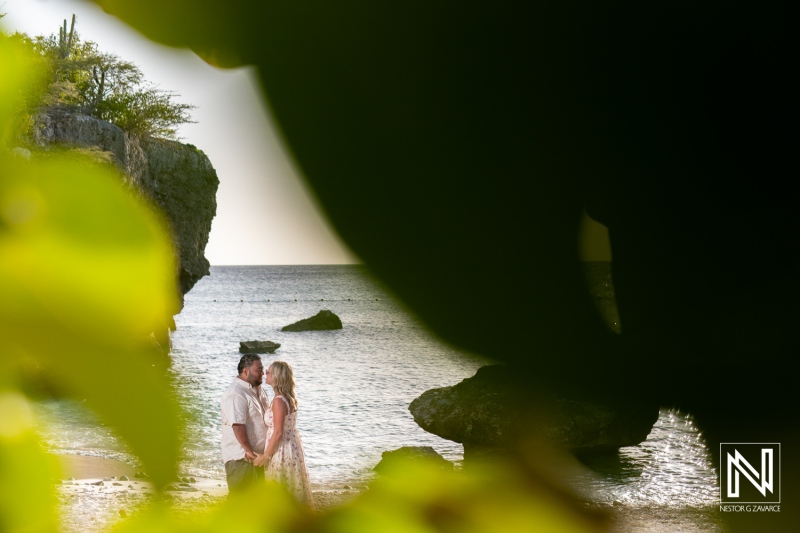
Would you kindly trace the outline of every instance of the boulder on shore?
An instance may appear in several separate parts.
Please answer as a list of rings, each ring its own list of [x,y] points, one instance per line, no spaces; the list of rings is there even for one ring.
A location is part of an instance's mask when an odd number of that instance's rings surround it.
[[[425,430],[444,438],[465,444],[465,459],[486,453],[513,449],[518,443],[531,438],[548,441],[559,448],[576,453],[593,453],[614,451],[621,447],[639,444],[645,440],[658,416],[658,405],[635,401],[617,405],[574,399],[539,396],[534,400],[517,373],[512,368],[502,365],[480,367],[476,375],[453,386],[429,390],[414,400],[409,407],[415,421]]]
[[[321,310],[318,314],[312,317],[304,319],[289,325],[283,327],[281,331],[297,332],[304,331],[329,330],[343,329],[342,322],[338,316],[329,310]]]
[[[425,460],[437,465],[446,470],[452,470],[454,464],[444,458],[430,446],[415,447],[405,446],[395,450],[383,452],[381,461],[375,466],[373,470],[381,474],[390,473],[392,464],[399,461],[406,461]]]
[[[239,353],[274,353],[282,344],[266,340],[268,341],[240,341]]]

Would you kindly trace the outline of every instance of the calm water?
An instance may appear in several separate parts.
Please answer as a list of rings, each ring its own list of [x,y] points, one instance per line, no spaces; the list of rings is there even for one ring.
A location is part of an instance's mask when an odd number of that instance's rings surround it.
[[[432,446],[450,461],[462,459],[462,446],[427,433],[415,424],[406,406],[426,389],[454,384],[474,374],[486,361],[459,352],[437,340],[357,266],[265,266],[259,267],[212,267],[212,275],[201,280],[186,297],[185,308],[176,319],[178,328],[173,335],[173,364],[184,406],[195,415],[189,434],[182,471],[190,475],[223,479],[224,473],[219,450],[220,423],[219,397],[235,376],[239,340],[273,340],[282,345],[275,355],[263,355],[266,362],[278,358],[294,365],[300,408],[298,424],[304,442],[312,484],[319,487],[366,479],[383,452],[401,446]],[[713,503],[716,497],[715,476],[709,465],[706,449],[688,416],[664,411],[646,443],[621,450],[617,456],[594,461],[591,466],[598,474],[582,480],[583,488],[594,493],[594,499],[627,503],[697,505]],[[109,431],[97,425],[79,404],[72,402],[42,402],[38,407],[45,437],[54,452],[85,454],[132,460],[123,447]],[[282,333],[280,327],[317,313],[328,308],[341,317],[345,329],[339,331]]]

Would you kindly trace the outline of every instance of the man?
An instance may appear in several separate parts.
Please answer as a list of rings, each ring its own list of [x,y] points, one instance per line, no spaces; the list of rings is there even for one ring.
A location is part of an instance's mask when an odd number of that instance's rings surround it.
[[[264,415],[269,403],[267,394],[261,386],[264,373],[263,363],[257,354],[246,354],[240,358],[238,366],[238,375],[222,396],[221,404],[222,426],[221,446],[229,493],[238,493],[257,480],[264,480],[264,468],[253,465],[256,454],[263,454],[265,449],[267,428],[264,419]]]

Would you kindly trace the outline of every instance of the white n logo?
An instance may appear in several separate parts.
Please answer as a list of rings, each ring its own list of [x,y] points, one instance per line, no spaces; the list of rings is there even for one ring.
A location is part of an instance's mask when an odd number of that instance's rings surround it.
[[[727,497],[739,497],[739,476],[740,471],[762,495],[766,497],[766,489],[773,493],[773,449],[769,448],[761,448],[761,474],[758,473],[755,468],[742,457],[738,450],[734,449],[734,456],[727,452]]]

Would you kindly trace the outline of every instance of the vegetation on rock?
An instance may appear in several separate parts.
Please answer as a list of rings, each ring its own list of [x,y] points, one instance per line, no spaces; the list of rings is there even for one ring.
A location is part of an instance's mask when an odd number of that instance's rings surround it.
[[[34,66],[37,71],[46,75],[40,77],[39,85],[28,93],[22,103],[23,113],[22,128],[30,124],[32,115],[42,107],[57,108],[88,115],[114,124],[132,135],[176,139],[178,125],[192,122],[190,112],[195,106],[179,102],[177,93],[164,90],[147,81],[139,66],[112,53],[102,52],[96,42],[82,40],[75,28],[75,16],[69,28],[66,19],[58,35],[29,37],[25,34],[15,34],[13,38],[19,41],[32,52]]]

